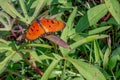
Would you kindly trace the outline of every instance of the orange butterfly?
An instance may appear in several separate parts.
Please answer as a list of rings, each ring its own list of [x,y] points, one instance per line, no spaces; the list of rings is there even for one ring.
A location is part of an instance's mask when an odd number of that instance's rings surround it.
[[[51,19],[41,18],[39,19],[37,19],[34,21],[33,22],[29,27],[27,33],[26,34],[26,38],[29,40],[33,40],[37,39],[37,38],[42,36],[43,35],[48,33],[55,32],[62,30],[65,26],[65,24],[61,21]]]

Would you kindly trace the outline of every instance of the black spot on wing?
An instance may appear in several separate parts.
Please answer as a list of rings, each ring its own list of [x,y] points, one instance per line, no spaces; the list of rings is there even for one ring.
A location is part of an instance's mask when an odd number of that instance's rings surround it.
[[[49,22],[48,18],[46,21]]]
[[[50,24],[48,27],[51,28]]]
[[[31,31],[34,31],[34,29],[30,28]]]
[[[51,23],[54,24],[54,22],[55,21],[51,20]]]
[[[38,32],[40,30],[37,29],[36,31]]]

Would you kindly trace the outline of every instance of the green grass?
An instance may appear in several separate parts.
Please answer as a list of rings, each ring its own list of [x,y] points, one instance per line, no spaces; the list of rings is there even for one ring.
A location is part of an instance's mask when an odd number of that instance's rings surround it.
[[[27,80],[25,79],[34,80],[89,80],[119,80],[120,78],[120,21],[120,4],[119,0],[63,0],[0,0],[0,79],[3,80]],[[50,39],[48,35],[48,40],[41,37],[33,41],[27,41],[24,36],[29,26],[35,19],[40,17],[44,17],[49,18],[53,17],[57,20],[62,20],[66,25],[63,30],[59,32],[55,32],[54,38]],[[53,42],[51,41],[55,41],[60,39],[60,42]],[[62,48],[69,45],[69,48]],[[56,13],[57,15],[55,18]]]

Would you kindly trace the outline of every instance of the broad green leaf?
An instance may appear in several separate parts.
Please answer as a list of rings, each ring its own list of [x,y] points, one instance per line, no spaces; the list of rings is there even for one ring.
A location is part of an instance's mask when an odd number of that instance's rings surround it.
[[[111,14],[115,19],[118,23],[119,25],[120,23],[120,2],[119,4],[118,0],[105,0],[105,2],[106,6]]]
[[[49,65],[47,69],[44,73],[41,79],[42,80],[48,80],[49,77],[53,70],[56,66],[58,64],[59,60],[53,60],[51,64]]]
[[[96,24],[107,12],[108,11],[105,5],[106,4],[101,4],[99,5],[94,7],[88,10],[87,15],[88,15],[88,19],[90,26]]]
[[[87,15],[86,13],[82,18],[80,18],[76,26],[76,32],[80,33],[80,32],[85,30],[86,29],[90,26],[94,25],[107,13],[107,9],[105,5],[106,4],[101,4],[92,8],[87,11]]]
[[[81,33],[79,32],[83,31],[88,28],[90,24],[89,23],[88,18],[86,13],[83,17],[81,17],[77,23],[77,25],[75,26],[75,30],[77,33]]]
[[[104,38],[109,37],[106,35],[91,35],[93,36],[89,36],[85,38],[81,39],[74,43],[70,45],[71,49],[74,49],[81,45],[85,43],[87,43],[91,41]]]
[[[91,65],[86,63],[79,60],[76,60],[71,58],[67,56],[66,55],[66,60],[67,60],[72,63],[74,67],[78,70],[79,73],[83,75],[85,79],[90,80],[106,80],[103,74],[95,67]]]

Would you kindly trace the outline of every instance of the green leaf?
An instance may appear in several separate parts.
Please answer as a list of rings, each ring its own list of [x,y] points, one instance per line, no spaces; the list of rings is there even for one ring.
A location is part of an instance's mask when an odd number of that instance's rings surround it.
[[[66,59],[67,60],[73,64],[76,69],[77,69],[79,73],[83,75],[85,79],[90,80],[106,80],[104,76],[98,69],[91,65],[86,63],[79,60],[76,60],[71,58],[67,56]]]
[[[75,7],[73,11],[69,17],[67,22],[66,25],[66,26],[62,33],[61,38],[65,41],[67,41],[68,37],[68,36],[71,32],[71,31],[73,28],[73,22],[77,12],[77,7]]]
[[[40,47],[49,48],[53,48],[51,46],[44,44],[27,44],[27,46],[32,47]]]
[[[19,0],[19,2],[21,6],[21,8],[26,19],[27,20],[28,20],[28,16],[26,7],[25,2],[24,0]]]
[[[20,51],[25,53],[28,52],[29,52],[32,57],[37,61],[41,63],[42,63],[40,59],[39,58],[39,57],[35,51],[31,50],[27,50],[21,49]]]
[[[103,27],[97,28],[89,31],[88,34],[90,35],[99,33],[104,31],[110,28],[112,26],[105,26]]]
[[[77,8],[76,6],[68,19],[67,24],[66,22],[66,26],[61,35],[61,39],[63,39],[66,43],[69,37],[67,36],[70,34],[73,27],[73,22],[77,12]],[[61,51],[63,55],[67,55],[65,53],[69,52],[67,51],[69,50],[61,47],[60,46],[60,51]]]
[[[105,0],[105,2],[106,6],[111,14],[118,23],[119,25],[120,23],[120,2],[119,4],[118,0]]]
[[[0,39],[0,43],[5,43],[3,44],[8,45],[10,42],[3,39]]]
[[[39,57],[40,61],[48,59],[54,59],[54,58],[44,55],[40,55]]]
[[[7,2],[4,2],[4,5],[7,7],[9,7],[10,11],[18,17],[24,22],[26,22],[25,18],[17,11],[13,5]],[[8,14],[9,14],[9,13],[8,12]]]
[[[49,65],[47,69],[44,73],[41,79],[42,80],[48,80],[49,77],[53,70],[56,66],[58,64],[59,60],[53,60],[51,64]]]
[[[94,7],[88,10],[87,15],[88,15],[88,19],[90,26],[96,24],[107,12],[108,11],[105,5],[106,4],[101,4],[99,5]]]
[[[113,51],[111,56],[110,57],[109,64],[109,68],[112,72],[112,69],[116,66],[118,59],[120,62],[120,47],[117,48]]]
[[[74,49],[81,45],[85,43],[87,43],[94,40],[99,39],[105,38],[109,36],[106,35],[91,35],[93,36],[89,36],[85,38],[81,39],[74,43],[70,45],[71,49]]]
[[[11,61],[13,61],[15,63],[20,61],[21,59],[22,61],[22,57],[18,54],[20,53],[16,53],[11,59]]]
[[[90,24],[89,23],[88,18],[86,13],[83,17],[81,17],[77,23],[77,25],[75,26],[75,30],[77,33],[81,33],[80,32],[85,30],[85,29],[89,27]]]
[[[86,13],[82,18],[80,18],[76,26],[76,32],[78,32],[78,33],[85,30],[86,29],[90,26],[94,25],[107,13],[107,9],[105,5],[106,4],[101,4],[92,8],[87,11],[87,15]]]
[[[95,59],[95,63],[100,63],[100,59],[104,60],[103,59],[103,54],[101,50],[97,41],[95,39],[94,44],[94,51]]]
[[[103,67],[104,69],[107,68],[109,60],[109,57],[111,52],[111,48],[109,47],[107,47],[107,48],[104,55],[103,63]]]
[[[5,3],[9,2],[6,0],[0,0],[0,6],[3,10],[14,18],[16,18],[16,14],[13,13],[8,7],[8,5],[7,7]]]
[[[5,58],[1,63],[0,61],[0,74],[5,70],[8,64],[8,63],[14,55],[16,53],[14,52],[11,53],[10,51],[11,54]]]
[[[37,2],[38,2],[36,7],[34,13],[27,23],[30,24],[36,17],[36,15],[37,17],[39,13],[48,1],[49,0],[37,0]]]
[[[13,21],[10,19],[9,15],[8,15],[4,12],[0,11],[0,24],[1,22],[3,26],[4,24],[4,28],[0,28],[0,31],[10,31],[11,30],[13,25]]]
[[[56,59],[61,60],[59,59],[63,59],[60,55],[56,54],[53,53],[53,55],[55,58]]]
[[[10,48],[9,46],[4,44],[0,44],[0,50],[4,50],[13,51],[11,46]]]

